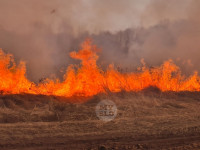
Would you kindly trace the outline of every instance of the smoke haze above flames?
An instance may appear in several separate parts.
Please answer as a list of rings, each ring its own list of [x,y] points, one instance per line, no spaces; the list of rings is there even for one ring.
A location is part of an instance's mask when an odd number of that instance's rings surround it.
[[[72,63],[80,62],[69,57],[69,51],[78,50],[81,43],[88,37],[92,38],[94,42],[102,51],[98,62],[103,66],[110,63],[116,64],[125,68],[134,68],[140,64],[142,57],[148,66],[160,65],[164,60],[172,59],[187,73],[196,70],[200,71],[200,63],[199,59],[200,53],[200,21],[199,16],[200,4],[200,0],[169,0],[167,1],[159,0],[80,0],[76,1],[52,0],[0,0],[0,47],[6,52],[12,53],[17,61],[22,60],[26,61],[28,78],[34,81],[38,81],[41,77],[48,77],[52,74],[61,77],[67,66]]]

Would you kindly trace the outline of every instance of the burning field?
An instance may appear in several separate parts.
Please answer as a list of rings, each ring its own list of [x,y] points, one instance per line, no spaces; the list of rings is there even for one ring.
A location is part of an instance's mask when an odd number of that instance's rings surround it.
[[[70,65],[65,74],[62,82],[58,79],[52,80],[47,78],[37,84],[30,81],[26,78],[26,69],[23,61],[17,66],[12,55],[1,52],[0,63],[1,83],[0,88],[1,92],[0,103],[0,128],[1,132],[0,145],[2,149],[101,149],[166,149],[170,148],[179,149],[196,149],[200,148],[199,139],[200,141],[200,113],[199,109],[200,103],[200,98],[199,94],[200,86],[199,77],[196,73],[187,78],[181,74],[180,69],[170,60],[158,67],[148,68],[144,65],[135,72],[121,72],[117,70],[111,64],[105,72],[97,66],[96,61],[98,57],[96,53],[99,51],[96,46],[92,44],[89,38],[82,45],[80,51],[69,53],[72,58],[81,60],[81,66]],[[96,105],[103,99],[110,99],[117,107],[117,115],[108,121],[99,120],[95,112]]]
[[[159,88],[162,91],[173,91],[177,92],[184,91],[200,91],[200,78],[196,72],[188,78],[182,75],[180,69],[170,60],[165,62],[159,67],[147,68],[144,62],[143,67],[137,69],[137,72],[123,73],[116,70],[113,65],[109,65],[108,69],[105,72],[96,65],[96,61],[98,57],[96,53],[98,50],[95,45],[91,45],[91,41],[89,39],[82,43],[82,49],[77,52],[71,52],[70,55],[73,59],[78,59],[82,60],[80,68],[73,65],[69,66],[64,76],[64,80],[62,82],[58,79],[53,80],[47,79],[49,78],[43,80],[42,83],[36,84],[32,82],[27,79],[25,74],[26,70],[24,62],[22,62],[17,66],[11,54],[6,54],[1,50],[0,57],[1,55],[0,64],[0,71],[1,75],[0,80],[1,81],[0,90],[2,94],[22,94],[20,93],[49,95],[70,97],[75,96],[85,96],[83,97],[93,96],[97,94],[111,92],[119,92],[124,91],[128,92],[133,91],[139,91],[151,86]]]
[[[0,149],[18,149],[22,150],[49,149],[115,150],[150,149],[200,149],[200,63],[199,59],[200,21],[199,16],[200,4],[199,0],[179,0],[175,1],[149,0],[120,0],[116,1],[108,0],[97,1],[93,0],[80,0],[79,3],[70,1],[52,0],[47,1],[31,0],[24,0],[14,1],[0,0],[0,114]]]

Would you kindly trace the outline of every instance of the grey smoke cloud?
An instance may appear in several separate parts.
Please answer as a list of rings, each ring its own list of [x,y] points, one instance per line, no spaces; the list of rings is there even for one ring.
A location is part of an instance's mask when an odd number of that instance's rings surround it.
[[[200,47],[198,43],[200,39],[200,20],[198,16],[200,8],[200,2],[197,0],[170,0],[166,1],[160,0],[83,0],[76,1],[50,0],[0,0],[0,47],[7,52],[13,53],[17,60],[25,60],[27,63],[27,74],[29,79],[36,81],[43,77],[49,77],[52,73],[61,78],[63,74],[60,70],[65,70],[70,63],[77,63],[77,61],[70,59],[68,53],[73,50],[78,50],[80,44],[86,37],[91,37],[96,45],[101,48],[100,58],[98,62],[103,65],[110,63],[114,63],[123,67],[133,68],[139,65],[143,57],[148,66],[160,65],[164,60],[173,59],[186,72],[190,72],[194,70],[199,70],[199,53]]]

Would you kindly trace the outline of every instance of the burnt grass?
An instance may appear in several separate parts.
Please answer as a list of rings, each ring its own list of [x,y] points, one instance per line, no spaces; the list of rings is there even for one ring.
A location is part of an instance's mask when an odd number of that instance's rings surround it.
[[[0,149],[92,149],[149,149],[200,149],[200,92],[162,92],[155,87],[151,87],[139,92],[127,92],[100,94],[90,97],[69,97],[71,98],[41,95],[21,94],[0,95]],[[100,101],[106,99],[112,100],[116,104],[118,111],[116,118],[109,122],[105,122],[97,118],[95,111],[95,107]]]

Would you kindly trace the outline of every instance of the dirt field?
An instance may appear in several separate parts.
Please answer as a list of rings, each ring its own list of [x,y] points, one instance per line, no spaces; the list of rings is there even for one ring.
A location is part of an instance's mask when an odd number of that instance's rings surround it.
[[[93,150],[97,149],[101,150],[126,149],[200,149],[200,93],[196,92],[185,92],[177,93],[171,92],[163,93],[156,89],[151,88],[137,93],[119,93],[104,95],[99,95],[85,99],[80,97],[68,98],[49,96],[20,94],[22,95],[0,95],[0,149],[29,149],[33,150],[38,149],[82,149]],[[108,99],[113,101],[116,105],[118,109],[118,113],[115,119],[109,122],[104,122],[98,119],[95,112],[95,108],[98,102],[104,99]],[[77,102],[82,100],[87,101],[83,103]],[[74,101],[72,104],[70,101]]]

